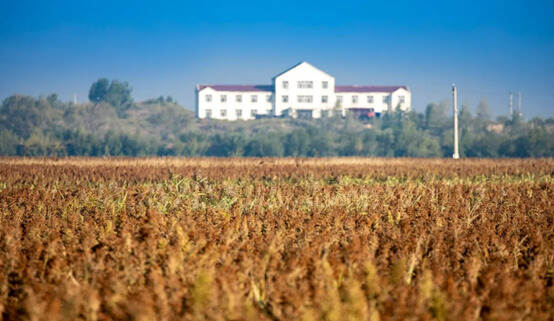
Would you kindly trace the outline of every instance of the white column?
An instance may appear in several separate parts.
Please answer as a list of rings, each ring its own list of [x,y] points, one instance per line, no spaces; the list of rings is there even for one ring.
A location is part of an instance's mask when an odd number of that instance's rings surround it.
[[[457,100],[457,90],[455,84],[452,85],[453,101],[454,125],[454,151],[453,158],[455,159],[459,159],[458,137],[458,121]]]

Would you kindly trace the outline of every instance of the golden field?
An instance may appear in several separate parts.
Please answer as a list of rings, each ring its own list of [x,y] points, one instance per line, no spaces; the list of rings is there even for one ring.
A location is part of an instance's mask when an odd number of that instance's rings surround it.
[[[354,158],[292,159],[71,158],[67,159],[0,158],[0,315],[7,320],[548,320],[554,319],[554,159],[513,160],[373,159]]]

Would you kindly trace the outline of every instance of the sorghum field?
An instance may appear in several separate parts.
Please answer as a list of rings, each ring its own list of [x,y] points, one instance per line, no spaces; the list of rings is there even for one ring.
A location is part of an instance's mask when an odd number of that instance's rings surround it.
[[[515,160],[329,159],[41,159],[1,158],[0,163],[0,314],[6,320],[417,320],[553,320],[554,311],[554,159]]]

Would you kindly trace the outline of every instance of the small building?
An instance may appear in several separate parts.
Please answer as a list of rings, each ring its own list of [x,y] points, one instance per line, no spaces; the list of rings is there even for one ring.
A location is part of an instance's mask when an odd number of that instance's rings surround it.
[[[335,78],[306,62],[302,62],[272,77],[272,85],[197,85],[195,90],[196,102],[196,117],[229,120],[247,120],[259,117],[278,117],[289,116],[299,118],[312,118],[329,117],[338,113],[344,116],[349,113],[362,117],[372,117],[380,113],[398,108],[407,112],[411,107],[411,94],[407,86],[369,86],[335,85]]]

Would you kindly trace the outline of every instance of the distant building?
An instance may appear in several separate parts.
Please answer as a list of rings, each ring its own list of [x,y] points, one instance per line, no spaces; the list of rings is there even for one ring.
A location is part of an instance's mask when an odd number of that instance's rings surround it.
[[[494,132],[498,134],[502,133],[504,129],[504,125],[501,123],[491,123],[487,125],[486,130],[489,132]]]
[[[334,77],[318,69],[306,62],[302,62],[273,77],[271,85],[197,85],[195,92],[196,96],[196,117],[201,118],[207,118],[231,120],[246,120],[264,116],[288,116],[302,118],[312,118],[327,117],[337,113],[344,115],[350,112],[358,115],[371,117],[382,112],[398,108],[407,111],[411,108],[411,94],[407,86],[349,86],[335,85]]]

